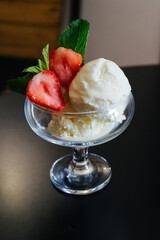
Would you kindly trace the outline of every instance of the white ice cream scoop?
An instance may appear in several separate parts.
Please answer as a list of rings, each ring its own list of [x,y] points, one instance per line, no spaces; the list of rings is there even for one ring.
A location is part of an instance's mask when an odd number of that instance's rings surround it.
[[[103,58],[100,58],[89,62],[85,64],[77,74],[73,80],[69,88],[69,95],[72,106],[79,112],[99,110],[104,110],[115,105],[119,105],[119,104],[124,102],[124,106],[131,90],[131,87],[126,76],[125,75],[118,65],[111,61]]]

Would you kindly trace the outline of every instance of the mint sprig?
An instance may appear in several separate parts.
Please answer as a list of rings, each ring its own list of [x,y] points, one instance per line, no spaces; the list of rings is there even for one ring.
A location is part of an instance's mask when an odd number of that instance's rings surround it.
[[[63,32],[60,37],[58,44],[58,47],[63,47],[69,49],[71,49],[76,52],[81,54],[83,59],[83,64],[84,62],[84,55],[85,53],[88,36],[89,29],[90,27],[90,23],[86,20],[80,19],[76,19],[78,20],[72,21],[72,22]]]

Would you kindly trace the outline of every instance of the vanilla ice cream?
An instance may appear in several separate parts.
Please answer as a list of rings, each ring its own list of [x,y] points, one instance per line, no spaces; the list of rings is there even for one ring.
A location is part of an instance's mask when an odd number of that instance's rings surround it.
[[[127,78],[117,64],[109,60],[102,58],[100,58],[89,62],[85,64],[77,74],[73,80],[69,88],[69,96],[72,106],[79,112],[85,111],[100,110],[105,110],[110,107],[115,105],[119,105],[123,103],[125,104],[131,90],[131,87],[129,83]]]
[[[74,140],[90,139],[99,137],[110,131],[113,127],[114,126],[112,122],[107,123],[103,120],[97,119],[93,119],[86,117],[83,118],[63,115],[53,114],[52,119],[49,124],[49,129],[51,133],[58,137],[61,137],[67,139],[73,139],[74,137]]]

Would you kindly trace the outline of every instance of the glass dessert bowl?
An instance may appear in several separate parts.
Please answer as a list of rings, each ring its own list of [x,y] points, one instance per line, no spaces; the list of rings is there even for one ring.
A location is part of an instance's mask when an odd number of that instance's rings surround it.
[[[55,144],[74,148],[73,149],[73,153],[62,157],[54,162],[50,170],[50,178],[53,184],[59,189],[64,192],[72,194],[83,195],[95,192],[106,186],[110,181],[112,173],[110,165],[106,159],[96,154],[88,153],[88,147],[98,145],[109,141],[121,134],[128,126],[132,119],[135,106],[133,96],[131,92],[125,104],[124,102],[102,111],[78,112],[57,112],[35,104],[26,97],[24,108],[27,121],[29,125],[36,134],[47,141]],[[76,136],[73,136],[72,132],[68,133],[67,127],[61,119],[71,121],[72,125],[78,128]],[[83,127],[84,135],[83,137],[78,135]],[[62,125],[58,133],[58,128],[60,127],[60,121]],[[94,120],[94,124],[90,124],[93,122]]]

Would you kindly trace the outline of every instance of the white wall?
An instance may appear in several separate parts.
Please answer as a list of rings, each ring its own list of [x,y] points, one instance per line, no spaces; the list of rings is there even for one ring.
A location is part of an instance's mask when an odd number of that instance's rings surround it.
[[[82,11],[82,18],[89,20],[91,24],[90,35],[89,35],[86,58],[87,61],[95,58],[102,57],[112,60],[116,62],[122,66],[141,65],[150,64],[160,64],[160,0],[83,0]]]
[[[91,24],[91,25],[86,53],[86,62],[96,58],[103,57],[114,61],[121,66],[129,66],[153,64],[160,64],[160,0],[82,0],[82,6],[81,17],[88,20]],[[63,26],[68,24],[67,14],[68,10],[69,0],[65,0],[65,14]]]

